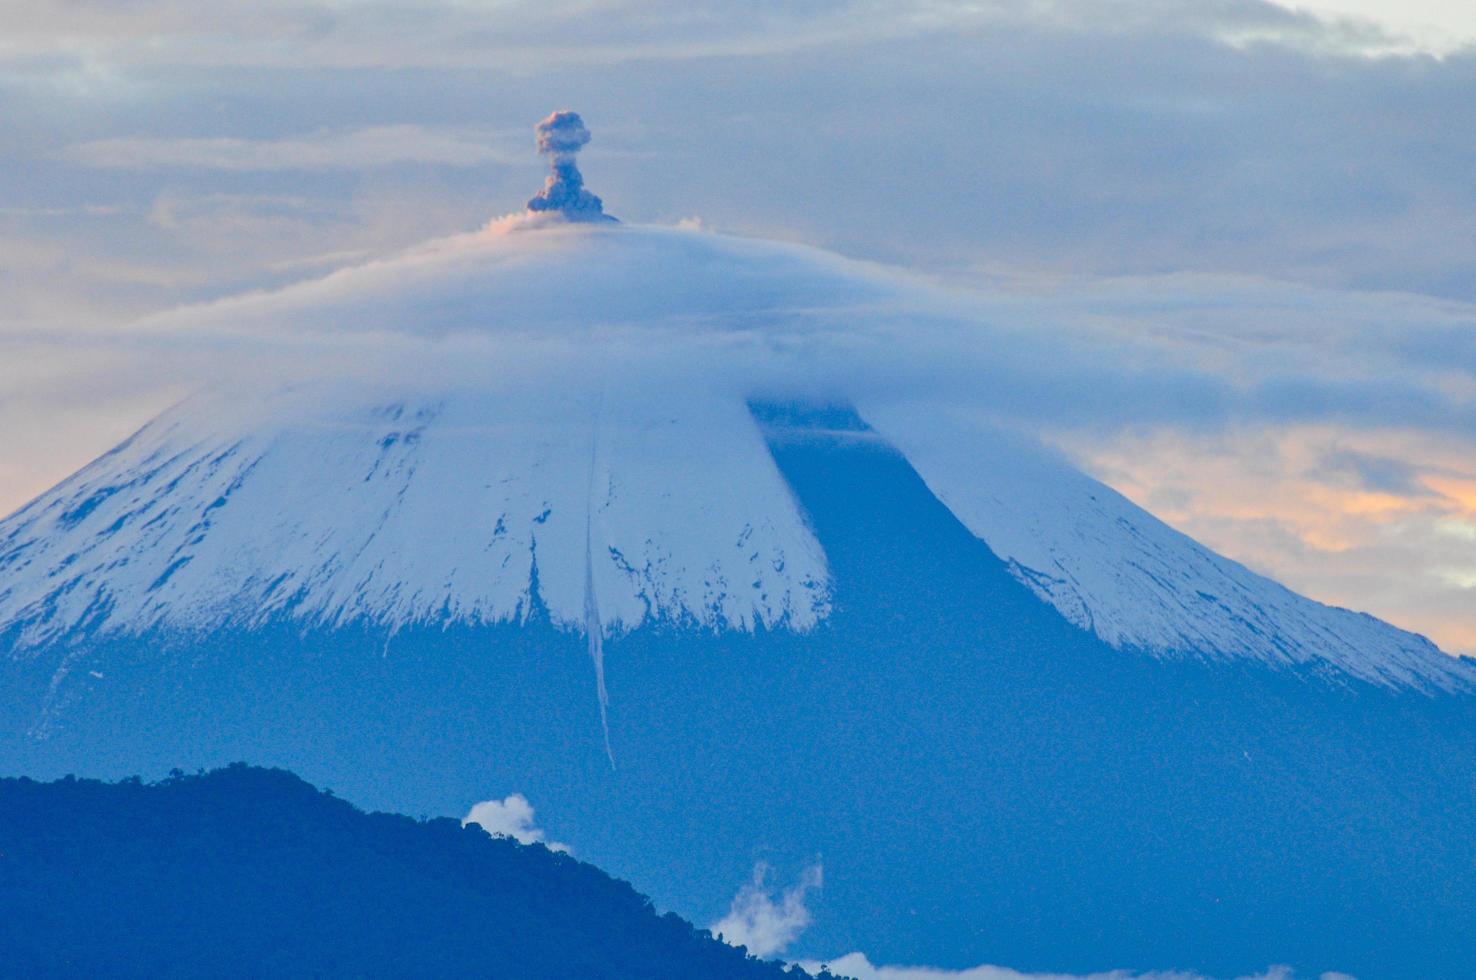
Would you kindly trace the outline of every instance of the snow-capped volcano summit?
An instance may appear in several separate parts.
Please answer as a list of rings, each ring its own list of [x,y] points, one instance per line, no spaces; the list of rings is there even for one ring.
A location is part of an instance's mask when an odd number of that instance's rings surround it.
[[[589,134],[576,115],[554,114],[540,131],[555,173],[528,213],[288,289],[179,310],[130,328],[198,353],[200,390],[0,525],[0,771],[125,775],[244,761],[286,766],[363,804],[414,813],[462,813],[477,800],[524,793],[560,840],[697,921],[716,921],[757,860],[798,870],[824,855],[823,907],[797,956],[863,948],[882,959],[962,967],[992,960],[1040,970],[1182,967],[1231,976],[1279,962],[1379,976],[1455,976],[1476,957],[1466,920],[1475,901],[1476,671],[1416,635],[1297,595],[1173,530],[1023,433],[1020,418],[1071,391],[1021,384],[1043,349],[1003,307],[809,248],[608,220],[571,161]]]
[[[524,227],[512,222],[284,291],[172,315],[263,342],[305,343],[324,375],[266,391],[205,391],[150,424],[127,442],[0,525],[0,625],[22,648],[88,631],[207,630],[286,617],[317,625],[522,621],[540,604],[560,627],[609,634],[661,623],[713,629],[811,629],[831,612],[827,557],[779,472],[748,405],[753,398],[827,399],[854,406],[874,440],[901,453],[948,509],[1059,614],[1114,646],[1149,652],[1318,666],[1381,683],[1447,687],[1469,683],[1469,671],[1422,639],[1368,618],[1308,601],[1185,538],[1048,452],[969,417],[965,401],[945,409],[905,393],[879,394],[869,361],[885,355],[889,316],[917,317],[916,299],[868,269],[813,252],[688,231],[622,226]]]

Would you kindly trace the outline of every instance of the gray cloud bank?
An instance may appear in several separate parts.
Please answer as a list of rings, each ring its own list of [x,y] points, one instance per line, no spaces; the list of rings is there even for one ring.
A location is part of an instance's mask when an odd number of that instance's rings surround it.
[[[273,66],[307,62],[344,68],[432,66],[466,68],[532,67],[552,61],[610,65],[645,58],[730,56],[777,50],[791,52],[885,38],[1034,25],[1073,30],[1120,33],[1148,30],[1205,34],[1231,44],[1274,43],[1305,50],[1371,54],[1422,50],[1418,41],[1367,21],[1345,18],[1323,19],[1265,0],[1221,0],[1185,4],[1172,0],[1065,0],[1028,4],[1004,0],[837,0],[803,4],[764,0],[739,4],[726,0],[654,0],[572,0],[484,5],[432,0],[418,4],[412,20],[394,0],[365,0],[348,9],[329,0],[260,0],[248,10],[227,6],[203,8],[183,0],[137,0],[124,8],[109,4],[63,4],[55,0],[12,0],[6,50],[35,57],[74,50],[81,43],[120,62]],[[421,43],[410,46],[393,42],[411,32]],[[71,15],[59,22],[60,8]]]
[[[1194,269],[1476,299],[1476,188],[1467,177],[1476,131],[1465,104],[1476,82],[1476,54],[1370,58],[1355,53],[1375,28],[1324,24],[1257,0],[1048,4],[698,4],[677,18],[667,6],[596,3],[580,7],[433,5],[412,25],[386,5],[357,4],[354,14],[310,2],[262,4],[251,17],[160,2],[59,13],[53,2],[22,0],[14,30],[0,46],[0,102],[8,111],[2,208],[63,208],[80,199],[128,207],[137,218],[112,220],[109,241],[158,268],[190,260],[189,243],[147,224],[148,201],[164,194],[304,195],[315,199],[314,228],[338,220],[328,252],[362,247],[370,233],[366,199],[414,189],[469,225],[523,202],[539,165],[500,134],[521,132],[556,99],[598,121],[598,187],[627,220],[669,221],[699,212],[712,225],[746,233],[803,239],[855,255],[960,275],[1157,274]],[[104,218],[51,221],[35,230],[71,245]],[[241,57],[212,69],[179,60],[209,51],[229,40]],[[74,260],[54,284],[70,293],[88,269]],[[425,169],[413,182],[384,175],[387,160]],[[294,170],[332,167],[349,178],[313,180]],[[242,61],[258,45],[292,55]],[[389,244],[405,246],[427,231],[418,227]],[[158,306],[181,298],[156,289]],[[456,59],[478,56],[474,72]]]

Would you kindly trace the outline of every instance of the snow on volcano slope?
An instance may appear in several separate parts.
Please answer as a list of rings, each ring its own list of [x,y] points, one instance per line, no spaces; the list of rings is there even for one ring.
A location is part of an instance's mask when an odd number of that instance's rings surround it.
[[[207,630],[289,617],[315,625],[522,621],[541,602],[554,622],[598,637],[655,622],[738,629],[809,629],[831,613],[828,565],[745,404],[751,395],[848,402],[914,465],[932,491],[1043,600],[1108,643],[1157,655],[1195,655],[1331,668],[1376,683],[1446,688],[1473,686],[1471,667],[1378,620],[1311,602],[1201,547],[1048,453],[998,436],[898,394],[919,382],[917,348],[987,349],[991,329],[887,273],[813,250],[667,228],[518,225],[464,235],[285,290],[181,311],[152,326],[278,349],[310,365],[279,395],[200,394],[0,524],[0,632],[21,648],[100,631]],[[261,382],[237,391],[282,390]]]
[[[673,414],[652,401],[597,399],[529,406],[463,396],[432,405],[388,405],[345,415],[301,419],[235,432],[222,405],[189,402],[155,421],[126,443],[0,525],[0,622],[20,626],[23,646],[82,629],[207,628],[255,624],[280,613],[330,627],[359,619],[393,628],[412,622],[463,621],[483,623],[527,618],[537,595],[554,622],[602,633],[660,620],[749,629],[759,624],[807,629],[827,610],[827,576],[822,551],[808,532],[743,405],[711,400]]]
[[[1423,637],[1403,631],[1370,616],[1314,602],[1207,549],[1041,448],[940,411],[887,405],[868,412],[867,417],[905,455],[935,495],[1006,563],[1014,576],[1073,623],[1113,645],[1163,655],[1190,652],[1222,659],[1248,657],[1284,665],[1322,664],[1381,685],[1470,689],[1476,678],[1470,664],[1448,656]]]

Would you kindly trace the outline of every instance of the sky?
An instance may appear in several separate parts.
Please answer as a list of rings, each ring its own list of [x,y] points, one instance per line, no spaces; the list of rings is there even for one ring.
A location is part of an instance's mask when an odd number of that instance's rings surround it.
[[[1101,394],[1061,380],[1045,344],[1034,349],[1042,378],[1039,434],[1128,496],[1208,545],[1319,599],[1372,612],[1456,651],[1476,653],[1476,193],[1473,178],[1476,13],[1432,2],[1173,0],[813,0],[809,3],[301,0],[206,6],[175,0],[9,0],[0,51],[0,511],[9,511],[99,453],[188,389],[192,379],[128,338],[127,323],[159,311],[294,282],[470,228],[520,208],[544,180],[531,127],[555,108],[577,108],[595,136],[580,157],[589,185],[620,218],[807,243],[987,295],[996,313],[1118,335],[1122,377],[1143,381]],[[1154,383],[1153,366],[1188,348],[1243,397],[1217,403],[1210,389]]]

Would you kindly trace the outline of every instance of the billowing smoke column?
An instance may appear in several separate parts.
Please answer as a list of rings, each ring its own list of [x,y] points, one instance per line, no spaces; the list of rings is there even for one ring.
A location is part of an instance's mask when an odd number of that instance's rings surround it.
[[[558,212],[569,221],[612,221],[617,219],[603,213],[601,198],[584,189],[583,178],[575,161],[576,153],[592,138],[578,113],[566,110],[553,112],[535,126],[538,150],[549,157],[552,173],[546,178],[544,189],[527,203],[528,210],[534,212]]]

